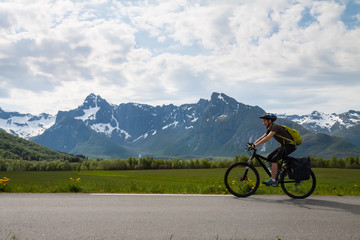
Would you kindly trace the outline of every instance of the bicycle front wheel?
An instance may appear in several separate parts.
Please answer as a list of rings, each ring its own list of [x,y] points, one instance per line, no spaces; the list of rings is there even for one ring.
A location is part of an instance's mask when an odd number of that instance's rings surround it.
[[[247,197],[255,193],[259,186],[260,181],[258,172],[254,166],[248,164],[243,162],[239,162],[232,165],[226,171],[224,179],[227,190],[232,194],[238,197]]]
[[[283,174],[280,181],[281,183],[281,187],[285,194],[286,194],[292,198],[297,199],[302,199],[306,198],[311,195],[314,191],[316,186],[316,179],[315,175],[311,169],[310,177],[309,180],[303,180],[299,182],[297,182],[294,180],[289,178],[288,174]]]

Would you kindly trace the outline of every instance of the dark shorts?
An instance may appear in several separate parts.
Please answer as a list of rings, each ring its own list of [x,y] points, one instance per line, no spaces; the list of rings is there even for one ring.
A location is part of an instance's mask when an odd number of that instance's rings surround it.
[[[287,145],[280,147],[276,149],[268,155],[268,161],[271,162],[277,162],[282,159],[286,157],[291,153],[295,151],[296,149],[295,145],[290,144],[288,145]]]

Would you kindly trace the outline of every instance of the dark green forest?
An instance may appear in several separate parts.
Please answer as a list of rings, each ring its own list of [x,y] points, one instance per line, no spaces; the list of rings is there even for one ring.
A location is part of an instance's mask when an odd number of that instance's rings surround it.
[[[127,159],[101,160],[89,160],[83,159],[76,162],[71,162],[67,160],[39,161],[18,160],[0,159],[0,171],[71,171],[94,170],[125,170],[158,169],[190,169],[223,168],[227,168],[232,164],[239,161],[247,161],[248,156],[243,155],[239,155],[231,160],[223,160],[219,159],[215,160],[203,159],[193,159],[185,160],[173,159],[169,160],[159,159],[155,159],[151,157],[141,158],[138,159],[131,157]],[[360,169],[360,163],[359,156],[353,156],[355,157],[339,158],[333,157],[332,159],[328,159],[311,157],[311,161],[312,167],[323,168],[345,168]]]

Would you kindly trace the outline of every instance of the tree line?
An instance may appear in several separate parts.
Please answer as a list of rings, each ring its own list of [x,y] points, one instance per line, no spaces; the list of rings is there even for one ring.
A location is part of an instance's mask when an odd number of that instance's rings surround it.
[[[90,160],[82,158],[76,159],[59,160],[47,161],[34,161],[6,159],[0,159],[0,171],[71,171],[94,170],[131,170],[154,169],[195,169],[218,168],[227,168],[232,164],[239,161],[243,162],[248,160],[248,156],[238,155],[231,160],[190,159],[186,160],[174,159],[170,160],[160,159],[154,159],[153,157],[137,158],[131,157],[127,159],[101,160]],[[345,168],[360,169],[360,165],[359,156],[351,156],[353,157],[325,159],[320,157],[311,157],[312,167],[325,168]],[[256,161],[253,162],[256,166]]]

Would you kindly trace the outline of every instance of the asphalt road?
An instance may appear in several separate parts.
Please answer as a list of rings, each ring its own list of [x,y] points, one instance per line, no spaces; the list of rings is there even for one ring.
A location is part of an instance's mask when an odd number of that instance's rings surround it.
[[[277,196],[257,195],[242,199],[228,196],[180,195],[137,195],[119,194],[109,195],[87,194],[6,194],[2,193],[0,197],[0,239],[11,240],[14,235],[17,240],[34,239],[38,240],[65,239],[170,239],[224,239],[228,240],[243,239],[349,239],[360,240],[360,197],[313,196],[304,200],[294,200],[284,196]]]

